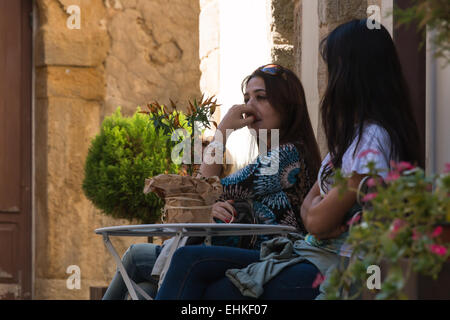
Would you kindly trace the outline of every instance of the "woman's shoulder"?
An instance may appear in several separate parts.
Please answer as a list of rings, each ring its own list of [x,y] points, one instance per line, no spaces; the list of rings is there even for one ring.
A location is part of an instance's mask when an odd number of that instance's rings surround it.
[[[377,123],[369,122],[364,125],[363,130],[362,137],[364,137],[370,139],[376,138],[384,141],[388,141],[389,139],[389,135],[386,129]]]
[[[368,163],[373,162],[378,169],[383,170],[389,168],[389,164],[391,144],[389,135],[386,129],[378,124],[374,123],[366,123],[363,128],[363,131],[360,137],[356,137],[351,147],[347,150],[342,159],[342,169],[345,174],[349,174],[352,172],[356,172],[362,174],[369,172]]]
[[[383,154],[388,157],[390,152],[391,146],[391,141],[390,136],[387,130],[382,126],[378,124],[374,123],[368,123],[363,127],[363,131],[360,139],[355,139],[353,146],[356,150],[357,153],[363,152],[367,152],[367,150],[372,150]],[[356,146],[356,141],[358,143]]]
[[[382,126],[376,123],[370,122],[366,122],[362,128],[362,132],[358,129],[352,143],[345,153],[342,160],[343,161],[353,160],[355,157],[359,157],[361,153],[364,154],[372,152],[376,153],[380,153],[384,155],[388,156],[390,150],[391,142],[389,134],[387,130]]]

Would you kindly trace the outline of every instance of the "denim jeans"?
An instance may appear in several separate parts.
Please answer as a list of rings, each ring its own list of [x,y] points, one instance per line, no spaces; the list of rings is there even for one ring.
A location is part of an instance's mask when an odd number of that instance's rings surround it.
[[[152,277],[151,273],[156,260],[161,251],[161,246],[147,243],[142,243],[140,244],[131,245],[125,253],[122,259],[122,262],[129,277],[147,293],[152,297],[155,297],[158,287],[158,280]],[[128,290],[118,269],[116,272],[102,300],[124,300],[127,298]],[[139,299],[144,299],[141,295],[137,292]]]
[[[226,269],[243,268],[250,264],[259,260],[259,251],[217,246],[186,246],[178,249],[174,255],[162,285],[156,296],[156,300],[197,299],[230,300],[237,300],[252,299],[242,295],[237,287],[236,288],[225,275]],[[302,262],[285,268],[276,276],[264,285],[264,293],[258,298],[267,300],[314,299],[319,293],[319,289],[311,287],[319,271],[314,265],[308,262]]]

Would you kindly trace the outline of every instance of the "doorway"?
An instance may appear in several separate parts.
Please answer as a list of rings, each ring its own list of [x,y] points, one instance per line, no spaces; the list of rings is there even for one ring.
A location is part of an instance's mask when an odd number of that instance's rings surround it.
[[[32,0],[0,0],[0,299],[31,299],[32,259],[31,229],[32,225],[32,192],[31,188],[32,174],[32,102],[32,29],[30,15],[32,11]]]

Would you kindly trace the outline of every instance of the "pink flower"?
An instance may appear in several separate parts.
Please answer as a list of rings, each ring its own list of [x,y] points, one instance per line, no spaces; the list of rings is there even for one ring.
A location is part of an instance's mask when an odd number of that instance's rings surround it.
[[[368,194],[364,196],[362,200],[363,202],[367,202],[373,200],[375,197],[376,199],[377,193],[368,193]]]
[[[400,178],[400,173],[397,171],[390,171],[387,176],[385,180],[385,181],[389,182],[394,181]]]
[[[347,225],[351,226],[352,225],[356,223],[360,220],[361,216],[360,214],[355,214],[347,223]]]
[[[444,173],[450,173],[450,163],[445,163],[445,166]]]
[[[397,164],[397,169],[401,172],[405,170],[410,170],[415,168],[411,163],[403,161],[402,161]]]
[[[367,186],[369,187],[373,187],[377,185],[377,180],[373,178],[369,178],[367,181]]]
[[[368,149],[363,151],[358,155],[358,158],[362,158],[366,156],[371,153],[377,155],[375,154],[379,154],[380,153],[376,150],[372,149]]]
[[[316,277],[312,285],[312,288],[317,288],[325,279],[325,278],[320,272],[318,273],[317,273]]]
[[[398,218],[394,220],[392,226],[392,231],[396,232],[407,224],[406,221],[405,221],[401,219]]]
[[[420,236],[420,232],[419,234],[414,228],[412,231],[412,239],[415,240],[419,240]]]
[[[389,236],[391,239],[395,238],[396,235],[399,230],[407,224],[407,222],[401,219],[396,218],[393,222],[390,229],[391,229],[391,234],[390,232]]]
[[[447,248],[441,245],[434,244],[429,246],[430,251],[440,256],[445,256],[447,252]]]
[[[391,160],[390,163],[391,168],[393,169],[392,171],[400,173],[406,170],[410,170],[415,168],[415,166],[410,163],[405,161],[401,161],[397,163],[395,161]]]
[[[431,235],[431,238],[434,238],[438,236],[442,233],[443,229],[441,226],[439,226],[435,228]]]

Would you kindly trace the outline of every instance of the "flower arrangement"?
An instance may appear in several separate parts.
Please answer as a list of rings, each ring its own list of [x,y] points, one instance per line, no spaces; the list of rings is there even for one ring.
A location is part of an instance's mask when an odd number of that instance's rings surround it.
[[[183,172],[179,174],[161,174],[148,178],[145,182],[144,193],[153,192],[163,199],[165,203],[162,218],[162,222],[173,223],[191,223],[195,222],[204,223],[211,222],[211,206],[218,199],[222,192],[222,188],[219,177],[211,177],[207,178],[197,175],[202,160],[198,161],[198,155],[202,156],[203,152],[201,135],[205,128],[210,128],[210,121],[217,127],[216,123],[210,119],[218,105],[213,96],[207,99],[202,95],[200,101],[189,102],[187,114],[182,113],[174,102],[170,100],[172,110],[170,112],[167,107],[156,102],[147,105],[148,110],[140,112],[147,114],[154,127],[166,136],[171,137],[168,141],[167,156],[171,156],[172,161],[176,161],[173,154],[180,144],[183,155]],[[185,129],[181,135],[179,129]],[[187,142],[189,148],[184,148]]]
[[[195,98],[193,103],[189,100],[188,110],[187,114],[182,112],[170,98],[169,100],[173,111],[169,111],[165,105],[160,105],[157,101],[147,104],[147,110],[139,112],[147,114],[154,127],[158,130],[162,131],[165,136],[174,138],[169,138],[168,141],[169,148],[166,150],[170,153],[175,146],[185,139],[190,139],[191,150],[190,159],[194,159],[195,148],[194,143],[195,139],[201,139],[199,136],[205,128],[210,128],[210,121],[217,127],[217,123],[211,120],[211,117],[215,111],[218,105],[214,95],[206,100],[203,94],[199,102]],[[199,166],[194,164],[192,160],[182,166],[185,170],[183,174],[193,176],[197,171]],[[174,135],[178,129],[186,129],[188,134],[187,136]],[[168,156],[170,159],[170,154]]]
[[[363,290],[369,290],[369,294],[374,294],[376,299],[406,299],[404,288],[412,272],[436,279],[443,265],[450,256],[450,243],[443,240],[443,233],[448,231],[450,219],[450,164],[446,164],[446,169],[443,174],[426,177],[424,171],[406,162],[395,163],[391,161],[391,168],[385,179],[381,178],[372,161],[368,165],[370,172],[363,189],[357,190],[359,199],[363,205],[362,215],[354,217],[347,222],[350,226],[349,235],[346,241],[353,249],[352,254],[347,264],[335,269],[329,280],[326,292],[328,299],[353,299],[361,297]],[[381,288],[370,290],[366,288],[368,266],[389,265],[386,276],[381,284]],[[343,191],[348,190],[346,178],[337,169],[335,177],[335,185],[339,186]],[[359,155],[363,156],[376,151],[368,150]]]

